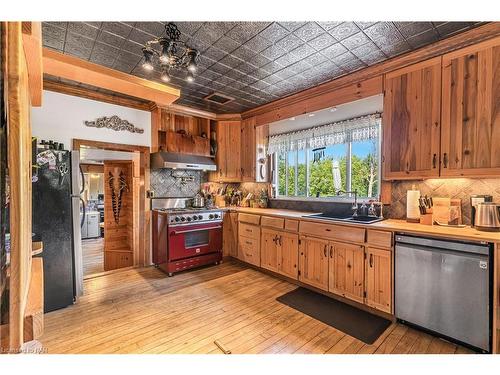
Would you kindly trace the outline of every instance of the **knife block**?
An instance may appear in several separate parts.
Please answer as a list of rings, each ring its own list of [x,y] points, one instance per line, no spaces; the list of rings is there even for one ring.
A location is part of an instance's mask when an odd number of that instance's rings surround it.
[[[420,224],[427,225],[433,225],[433,214],[431,213],[425,213],[427,214],[422,214],[420,217]]]

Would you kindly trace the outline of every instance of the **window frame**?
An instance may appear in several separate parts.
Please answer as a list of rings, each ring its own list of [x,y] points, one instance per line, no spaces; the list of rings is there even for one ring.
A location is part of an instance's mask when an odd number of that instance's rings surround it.
[[[275,153],[273,159],[274,160],[273,167],[275,177],[273,182],[275,193],[274,199],[282,200],[309,201],[317,201],[342,202],[351,200],[351,194],[344,196],[317,197],[309,195],[309,184],[310,176],[309,155],[312,148],[305,148],[306,182],[306,190],[305,195],[297,195],[298,189],[298,154],[300,150],[288,151],[284,152],[285,156],[285,195],[281,195],[279,192],[280,187],[279,182],[279,154]],[[358,196],[359,202],[377,199],[381,196],[382,174],[382,122],[379,123],[379,135],[377,141],[377,190],[373,197]],[[352,140],[349,136],[349,141],[342,144],[346,146],[346,191],[351,190],[352,184]],[[288,178],[289,180],[288,171],[289,164],[288,161],[288,155],[291,151],[295,153],[295,164],[294,175],[295,179],[294,188],[294,195],[288,195]]]

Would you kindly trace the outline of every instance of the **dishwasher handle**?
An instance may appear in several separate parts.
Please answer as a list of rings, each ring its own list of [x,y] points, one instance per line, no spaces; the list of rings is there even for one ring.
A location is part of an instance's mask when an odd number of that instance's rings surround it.
[[[490,247],[489,243],[466,242],[454,241],[439,239],[436,238],[420,237],[406,235],[396,234],[395,239],[396,244],[405,244],[436,249],[457,251],[482,255],[489,255]]]

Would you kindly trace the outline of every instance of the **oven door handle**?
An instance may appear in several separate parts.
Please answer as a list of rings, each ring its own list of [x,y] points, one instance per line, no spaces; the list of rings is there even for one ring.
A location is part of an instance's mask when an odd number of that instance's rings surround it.
[[[184,234],[185,233],[196,232],[205,230],[222,229],[222,226],[217,226],[215,227],[203,228],[187,230],[183,231],[172,231],[171,234],[172,235]]]

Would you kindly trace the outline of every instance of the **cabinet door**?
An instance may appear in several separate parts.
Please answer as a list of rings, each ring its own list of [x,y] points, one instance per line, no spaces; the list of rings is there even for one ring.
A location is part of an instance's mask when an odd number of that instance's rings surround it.
[[[238,234],[238,230],[237,213],[233,212],[228,212],[224,214],[223,223],[223,255],[228,256],[237,257],[238,249],[237,251]]]
[[[211,172],[209,176],[211,181],[224,182],[237,182],[241,181],[241,167],[240,154],[241,126],[241,121],[218,121],[216,128],[217,151],[216,156],[217,172]]]
[[[498,147],[500,140],[500,37],[487,41],[443,56],[442,113],[441,154],[442,163],[441,170],[441,176],[498,176],[500,172],[500,154]]]
[[[263,228],[261,233],[261,267],[278,273],[278,248],[280,233],[274,230]]]
[[[298,236],[299,235],[285,232],[280,232],[278,241],[279,243],[278,268],[278,272],[286,276],[290,277],[294,279],[298,279],[298,257],[299,253]]]
[[[241,124],[241,167],[242,181],[249,182],[255,182],[256,158],[256,142],[255,119],[254,117],[247,119],[243,120]]]
[[[300,242],[299,275],[299,281],[324,290],[328,290],[328,248],[329,242],[324,240],[309,238],[302,238]]]
[[[330,259],[330,264],[334,269],[330,268],[329,283],[329,291],[341,295],[345,297],[362,303],[364,300],[364,246],[341,243],[333,243],[329,254],[333,256],[333,265]]]
[[[366,298],[365,303],[369,306],[384,311],[388,313],[392,313],[392,254],[390,250],[377,249],[368,247],[366,250],[365,268],[366,272]]]
[[[385,77],[385,91],[383,117],[383,129],[384,145],[382,158],[384,179],[403,179],[426,178],[439,175],[440,107],[441,73],[441,58],[439,57],[389,73]]]

